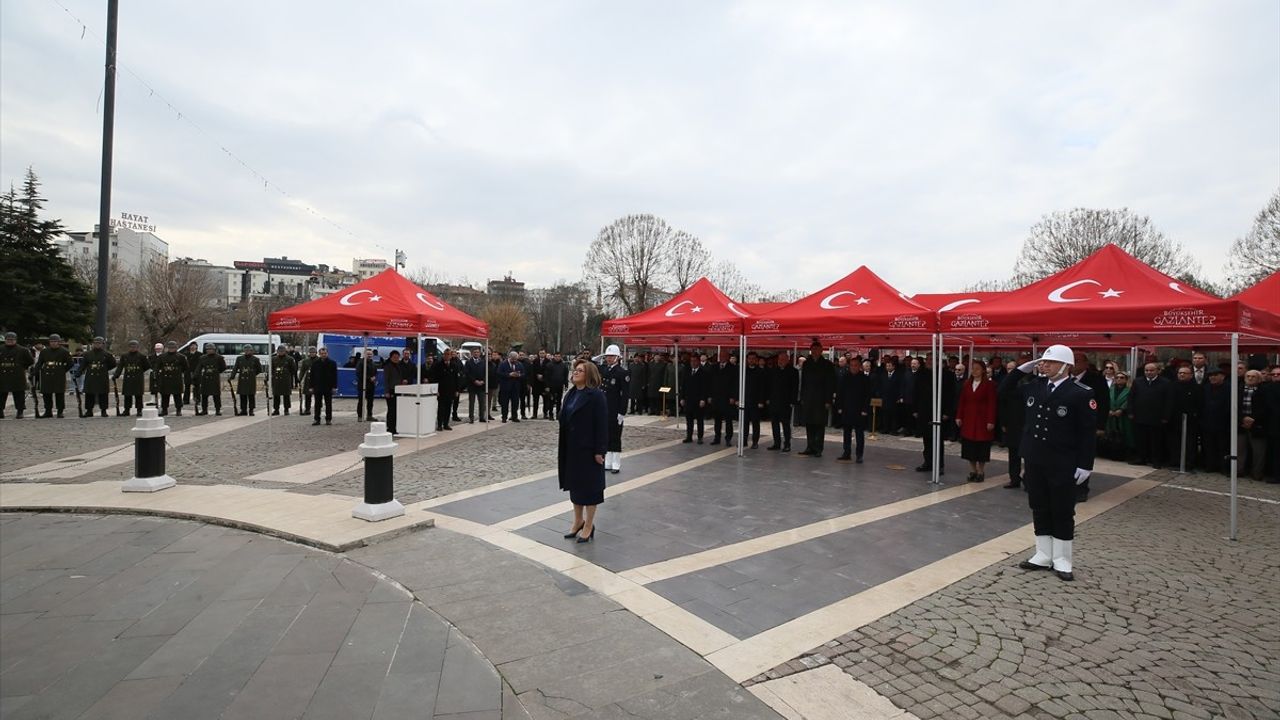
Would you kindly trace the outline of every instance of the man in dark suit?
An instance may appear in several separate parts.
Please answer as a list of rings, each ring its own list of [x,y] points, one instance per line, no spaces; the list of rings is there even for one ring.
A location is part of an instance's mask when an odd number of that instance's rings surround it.
[[[320,424],[321,410],[323,405],[326,425],[332,425],[332,397],[338,383],[338,367],[335,361],[329,357],[327,348],[321,346],[318,351],[318,356],[312,363],[310,367],[310,374],[311,390],[314,400],[313,426]]]
[[[896,358],[890,356],[883,359],[884,363],[877,376],[875,384],[876,397],[882,399],[881,413],[883,417],[883,427],[886,434],[897,433],[903,426],[901,415],[906,411],[901,407],[902,395],[903,374],[898,368]]]
[[[1017,385],[1025,406],[1024,430],[1020,448],[1025,461],[1025,480],[1032,512],[1036,544],[1036,553],[1018,566],[1028,570],[1053,570],[1062,581],[1073,581],[1073,557],[1075,487],[1087,480],[1092,471],[1096,447],[1096,402],[1091,388],[1073,380],[1070,371],[1074,356],[1070,349],[1062,345],[1051,345],[1039,360],[1026,362],[1007,375],[1002,386]],[[1041,376],[1018,386],[1019,380],[1034,369]]]
[[[998,393],[997,423],[1001,428],[1007,449],[1010,481],[1004,487],[1008,489],[1015,489],[1022,486],[1022,472],[1021,441],[1026,417],[1025,404],[1020,388],[1020,384],[1029,381],[1029,377],[1022,377],[1019,382],[1000,383]],[[1029,356],[1022,356],[1021,361],[1025,363],[1029,360]]]
[[[1202,419],[1206,394],[1205,389],[1195,382],[1192,366],[1184,365],[1177,370],[1177,379],[1172,388],[1172,411],[1167,444],[1173,451],[1172,465],[1184,459],[1186,468],[1193,469],[1200,461],[1198,450],[1200,442]],[[1185,447],[1185,458],[1179,457]]]
[[[747,354],[747,364],[743,371],[745,373],[744,384],[745,393],[742,402],[744,413],[743,439],[744,444],[749,437],[752,449],[758,449],[761,416],[763,412],[767,396],[766,372],[757,353],[753,351]]]
[[[864,432],[870,416],[871,386],[870,378],[863,372],[861,360],[854,359],[839,375],[837,381],[834,407],[839,423],[843,430],[843,453],[837,460],[844,461],[854,459],[857,464],[862,464],[865,445]]]
[[[524,370],[524,366],[519,359],[519,353],[515,351],[510,351],[506,360],[501,362],[498,366],[496,374],[499,380],[499,399],[501,407],[502,422],[507,423],[509,414],[512,422],[520,422],[520,409]]]
[[[485,423],[489,417],[486,382],[487,363],[479,351],[475,349],[465,363],[464,368],[468,397],[469,423],[473,424],[476,420],[476,411],[478,403],[480,412],[480,422]]]
[[[1245,382],[1238,392],[1238,441],[1237,454],[1241,471],[1256,481],[1262,481],[1265,475],[1267,430],[1270,419],[1268,415],[1269,403],[1268,393],[1263,382],[1262,370],[1250,369],[1245,374]]]
[[[1225,371],[1219,367],[1206,370],[1204,410],[1201,422],[1204,466],[1207,471],[1229,473],[1229,466],[1224,462],[1230,442],[1231,414],[1231,388],[1225,381]]]
[[[918,371],[915,372],[913,401],[910,410],[923,439],[923,463],[915,469],[919,472],[931,471],[934,462],[933,453],[934,416],[933,371],[929,365],[921,363]],[[942,414],[940,430],[950,423],[952,417],[947,408],[954,407],[956,399],[951,396],[957,387],[950,381],[945,370],[942,381]],[[940,475],[945,472],[945,454],[940,444],[940,451],[937,460]],[[913,357],[913,364],[920,361]]]
[[[1105,376],[1091,365],[1085,353],[1080,351],[1075,351],[1074,356],[1075,363],[1072,370],[1075,381],[1088,387],[1093,390],[1093,398],[1098,405],[1095,414],[1097,422],[1097,437],[1105,437],[1106,423],[1110,410],[1110,393]],[[1088,499],[1090,490],[1088,480],[1076,486],[1077,502],[1082,502]]]
[[[437,385],[437,415],[435,427],[437,431],[452,431],[450,423],[454,400],[458,394],[459,367],[451,349],[445,349],[441,358],[434,363],[424,374],[428,381]]]
[[[712,410],[714,414],[714,436],[711,445],[720,445],[723,430],[725,445],[732,444],[734,421],[738,412],[739,372],[735,357],[731,359],[727,351],[721,351],[718,364],[712,368],[711,383]]]
[[[834,364],[822,354],[822,343],[815,339],[811,344],[810,355],[805,361],[800,380],[800,400],[802,407],[803,422],[806,428],[806,449],[797,455],[820,458],[824,450],[826,420],[834,398],[836,380]]]
[[[767,407],[770,416],[773,443],[766,450],[786,452],[791,451],[792,420],[793,409],[797,399],[799,374],[797,369],[790,363],[790,355],[785,352],[778,352],[774,359],[776,363],[769,370],[766,383],[768,388]]]
[[[1149,361],[1144,367],[1144,377],[1136,380],[1131,388],[1129,408],[1135,439],[1136,464],[1150,464],[1158,470],[1166,462],[1165,441],[1169,421],[1172,411],[1172,385],[1169,380],[1160,376],[1157,364]]]
[[[698,444],[703,444],[705,411],[710,401],[711,389],[711,371],[701,365],[700,356],[696,352],[690,356],[690,365],[681,368],[679,395],[679,404],[686,420],[686,436],[683,443],[692,443],[695,423],[696,424]]]

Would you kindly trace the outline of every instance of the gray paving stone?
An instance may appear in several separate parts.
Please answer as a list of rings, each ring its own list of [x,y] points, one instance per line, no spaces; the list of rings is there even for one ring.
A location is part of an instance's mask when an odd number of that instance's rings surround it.
[[[411,602],[368,604],[361,607],[334,660],[335,667],[350,664],[382,664],[384,670],[390,667],[406,624],[411,606]]]
[[[303,716],[304,720],[363,720],[372,717],[388,667],[380,662],[344,665],[340,668],[332,666],[315,692]]]
[[[501,711],[502,681],[497,672],[484,658],[476,647],[455,630],[451,630],[446,651],[435,708],[437,715],[456,714],[483,711]]]
[[[135,720],[146,717],[169,695],[178,687],[184,678],[171,676],[136,680],[123,680],[117,683],[82,715],[79,720]]]
[[[222,716],[222,720],[264,720],[268,718],[297,718],[304,713],[330,666],[333,656],[332,652],[310,654],[272,655],[267,657],[252,675],[246,685],[235,697]]]
[[[128,679],[188,675],[196,671],[240,626],[259,604],[260,600],[252,599],[215,601],[197,615],[178,632],[168,639],[157,651],[130,674]]]
[[[154,637],[118,639],[104,645],[96,652],[89,655],[55,682],[41,689],[39,698],[23,706],[14,716],[14,720],[36,719],[53,720],[78,718],[112,689],[126,674],[160,645],[163,639]]]

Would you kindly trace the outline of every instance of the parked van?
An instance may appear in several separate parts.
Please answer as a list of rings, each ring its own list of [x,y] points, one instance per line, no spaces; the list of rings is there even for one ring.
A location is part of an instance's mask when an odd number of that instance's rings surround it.
[[[459,353],[464,360],[472,357],[483,356],[483,344],[475,341],[461,343]]]
[[[269,342],[266,334],[257,334],[207,333],[197,336],[181,346],[180,350],[184,349],[193,342],[197,343],[198,350],[203,354],[206,343],[212,343],[215,347],[217,352],[223,356],[227,363],[229,369],[233,366],[237,357],[242,354],[245,345],[252,345],[256,355],[260,357],[271,354],[275,346],[281,343],[280,335],[272,334]]]

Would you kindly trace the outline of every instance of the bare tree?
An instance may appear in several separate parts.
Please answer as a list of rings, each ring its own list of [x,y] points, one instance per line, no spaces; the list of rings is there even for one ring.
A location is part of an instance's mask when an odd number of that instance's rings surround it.
[[[524,309],[519,305],[509,302],[499,302],[487,305],[482,311],[480,316],[489,326],[489,339],[490,347],[500,351],[504,351],[516,343],[525,342],[528,318]]]
[[[1277,190],[1263,209],[1258,213],[1248,234],[1234,241],[1228,253],[1228,259],[1224,269],[1228,291],[1235,292],[1245,289],[1280,268],[1280,190]]]
[[[559,281],[550,288],[531,291],[526,295],[526,310],[529,316],[528,345],[530,349],[546,348],[551,350],[578,347],[588,336],[586,331],[589,308],[589,292],[582,283],[571,284],[563,281]]]
[[[590,246],[584,264],[586,279],[603,288],[611,300],[616,301],[626,314],[633,314],[651,306],[651,296],[669,278],[669,263],[677,233],[662,219],[652,215],[642,214],[623,217],[604,227]]]
[[[1165,274],[1182,279],[1193,279],[1199,266],[1176,241],[1169,240],[1146,216],[1139,216],[1124,208],[1118,210],[1077,208],[1069,211],[1059,211],[1045,215],[1031,228],[1030,233],[1015,264],[1012,281],[1018,286],[1023,286],[1071,266],[1109,243],[1114,243],[1133,256]]]
[[[790,288],[779,292],[767,293],[760,296],[758,302],[765,303],[792,303],[805,297],[810,294],[805,291],[794,288]]]
[[[732,299],[741,302],[758,302],[764,293],[759,286],[747,280],[732,262],[723,260],[716,263],[707,278],[724,293]]]
[[[137,291],[130,300],[148,335],[155,340],[173,339],[182,340],[208,328],[211,324],[218,321],[218,301],[221,291],[216,276],[199,268],[180,263],[153,263],[143,268],[138,280]],[[265,329],[265,315],[262,324],[257,326]]]
[[[1005,291],[1015,289],[1017,286],[1010,281],[992,280],[982,280],[970,284],[962,289],[962,292],[982,292]]]
[[[673,291],[683,291],[699,279],[709,275],[711,271],[711,257],[698,238],[684,231],[677,231],[673,239],[669,255],[669,272],[674,285]]]

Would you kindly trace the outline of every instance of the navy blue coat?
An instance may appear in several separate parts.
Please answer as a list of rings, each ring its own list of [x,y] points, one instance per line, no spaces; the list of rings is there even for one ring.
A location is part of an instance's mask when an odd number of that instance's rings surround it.
[[[604,501],[605,471],[603,464],[597,462],[594,456],[607,454],[609,416],[606,397],[602,390],[589,388],[571,388],[565,396],[559,418],[558,476],[560,489],[568,491],[573,505],[598,505]]]
[[[500,390],[505,393],[517,393],[521,392],[523,384],[523,375],[525,371],[524,365],[518,361],[512,362],[503,360],[500,364],[497,371],[499,382]],[[520,377],[509,377],[512,372],[520,373]]]
[[[1053,392],[1046,377],[1037,377],[1025,383],[1018,384],[1024,373],[1016,369],[1005,377],[1001,384],[1002,391],[1014,386],[1025,404],[1024,428],[1020,444],[1021,455],[1029,463],[1036,463],[1049,467],[1056,476],[1070,478],[1076,468],[1092,470],[1096,451],[1096,418],[1097,404],[1093,396],[1093,389],[1068,378]]]
[[[841,427],[864,428],[869,421],[870,409],[870,402],[872,398],[872,382],[870,377],[862,372],[854,373],[846,370],[839,373],[837,381],[835,407]]]

